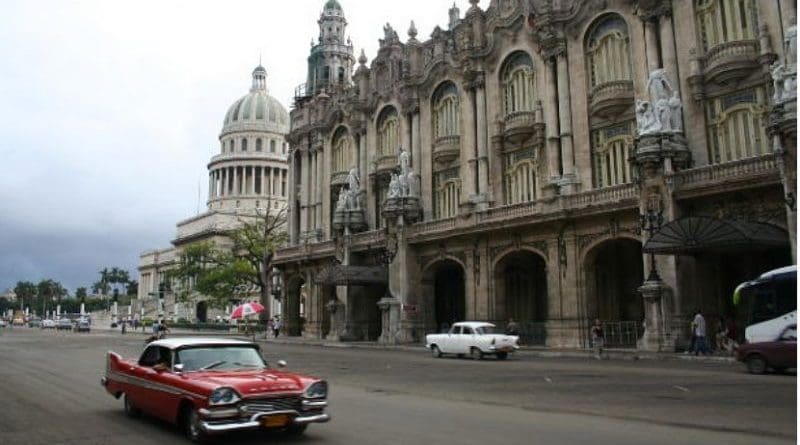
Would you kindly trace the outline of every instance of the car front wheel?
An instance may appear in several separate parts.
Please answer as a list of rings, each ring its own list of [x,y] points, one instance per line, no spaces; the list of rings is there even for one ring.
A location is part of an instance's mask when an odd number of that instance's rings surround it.
[[[767,369],[767,363],[765,359],[761,355],[755,354],[748,357],[746,363],[748,371],[753,374],[763,374]]]
[[[438,347],[439,346],[433,345],[431,348],[431,350],[433,357],[438,358],[442,357],[442,353]]]
[[[201,444],[205,443],[206,435],[202,429],[200,422],[200,419],[198,411],[192,407],[188,407],[185,412],[184,425],[186,435],[192,442]]]

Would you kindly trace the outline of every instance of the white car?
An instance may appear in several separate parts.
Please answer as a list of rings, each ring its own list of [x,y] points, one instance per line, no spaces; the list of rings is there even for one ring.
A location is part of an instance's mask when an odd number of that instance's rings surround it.
[[[426,347],[430,349],[434,357],[440,357],[444,354],[470,355],[474,360],[482,359],[484,355],[494,355],[501,360],[507,358],[509,353],[519,349],[518,343],[519,337],[510,335],[495,333],[496,325],[485,322],[472,322],[466,321],[453,324],[448,333],[438,334],[430,334],[426,336]]]
[[[0,320],[0,327],[6,327],[8,324],[5,320],[1,319]]]
[[[40,326],[43,329],[55,329],[56,327],[56,323],[54,320],[50,319],[43,319]]]

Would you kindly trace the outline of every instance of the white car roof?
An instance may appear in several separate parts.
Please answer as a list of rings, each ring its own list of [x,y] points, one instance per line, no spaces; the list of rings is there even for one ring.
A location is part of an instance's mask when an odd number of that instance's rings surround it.
[[[759,278],[763,279],[786,273],[795,272],[796,274],[797,268],[796,264],[791,266],[788,266],[776,269],[763,273]]]
[[[214,346],[229,345],[234,346],[249,345],[253,345],[254,343],[247,341],[220,338],[204,337],[187,337],[183,338],[171,338],[153,341],[148,345],[153,345],[166,347],[170,349],[176,349],[189,346],[196,346],[205,345]]]
[[[466,321],[462,321],[464,322],[457,322],[452,325],[455,326],[466,326],[474,328],[481,327],[485,327],[487,326],[492,327],[496,327],[494,324],[486,322]]]

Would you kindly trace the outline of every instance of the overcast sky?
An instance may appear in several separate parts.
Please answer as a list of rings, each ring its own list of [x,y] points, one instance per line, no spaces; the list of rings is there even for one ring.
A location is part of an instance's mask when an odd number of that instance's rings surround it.
[[[3,0],[0,18],[0,227],[0,292],[19,281],[52,278],[63,283],[72,293],[77,286],[91,286],[103,267],[120,266],[135,275],[139,252],[168,246],[175,233],[175,223],[204,209],[207,196],[207,162],[216,153],[223,116],[230,104],[249,91],[252,70],[261,59],[268,72],[267,84],[270,92],[289,109],[294,88],[305,80],[310,41],[318,35],[317,20],[326,0],[132,1]],[[374,56],[386,22],[390,22],[404,42],[410,21],[414,19],[421,39],[427,39],[436,24],[446,28],[452,0],[341,0],[357,57],[362,47],[370,61]],[[463,14],[470,6],[467,0],[456,1]]]

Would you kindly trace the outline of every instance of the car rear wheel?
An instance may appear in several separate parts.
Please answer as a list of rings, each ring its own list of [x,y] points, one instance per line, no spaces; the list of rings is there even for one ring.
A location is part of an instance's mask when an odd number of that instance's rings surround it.
[[[139,417],[141,415],[141,411],[133,405],[128,395],[129,394],[125,394],[123,399],[124,407],[124,411],[127,416],[133,418]]]
[[[506,352],[498,352],[496,355],[499,360],[504,360],[508,357],[508,353]]]
[[[472,347],[470,351],[470,355],[472,359],[476,360],[480,360],[483,358],[483,354],[480,349],[476,347]]]
[[[760,355],[756,354],[748,357],[746,363],[748,371],[753,374],[762,374],[766,371],[768,366],[766,360]]]
[[[433,345],[431,348],[431,350],[433,357],[438,358],[442,357],[442,353],[438,347],[439,346]]]
[[[200,444],[205,443],[207,437],[201,427],[199,414],[197,410],[192,407],[187,407],[184,411],[184,425],[186,435],[192,442]]]

